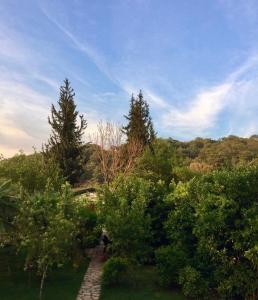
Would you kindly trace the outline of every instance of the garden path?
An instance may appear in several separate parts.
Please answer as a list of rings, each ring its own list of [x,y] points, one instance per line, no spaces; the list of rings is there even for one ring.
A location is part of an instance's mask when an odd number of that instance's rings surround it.
[[[91,259],[90,263],[85,275],[79,292],[77,298],[77,300],[97,300],[100,298],[101,288],[101,278],[102,274],[103,258],[103,249],[100,245],[95,248],[89,250],[88,255]]]

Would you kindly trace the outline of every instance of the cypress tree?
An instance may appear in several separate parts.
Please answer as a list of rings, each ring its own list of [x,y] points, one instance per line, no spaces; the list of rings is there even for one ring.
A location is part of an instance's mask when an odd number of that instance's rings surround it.
[[[140,142],[143,146],[150,145],[155,138],[156,134],[154,129],[152,120],[149,114],[149,107],[148,103],[144,100],[143,95],[141,90],[136,98],[132,95],[130,103],[130,107],[128,115],[124,116],[129,123],[123,127],[123,131],[127,136],[127,141],[129,142],[133,140]]]
[[[79,125],[77,125],[78,114],[74,100],[75,93],[70,84],[69,79],[64,79],[64,85],[60,87],[60,94],[58,104],[59,108],[57,110],[52,103],[51,112],[51,117],[48,117],[48,121],[52,128],[52,134],[43,152],[46,158],[52,158],[59,166],[62,171],[65,178],[72,183],[75,183],[80,173],[80,150],[82,146],[82,135],[87,126],[87,122],[82,115],[78,115],[80,120]]]

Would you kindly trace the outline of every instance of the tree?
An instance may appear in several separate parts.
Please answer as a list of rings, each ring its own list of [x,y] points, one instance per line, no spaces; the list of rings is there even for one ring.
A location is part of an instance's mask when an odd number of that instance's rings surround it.
[[[51,111],[51,119],[49,116],[48,121],[52,128],[52,135],[51,135],[47,145],[45,145],[44,153],[47,158],[53,157],[63,172],[63,175],[72,183],[76,182],[80,173],[80,164],[79,160],[80,156],[80,149],[82,145],[82,135],[87,126],[87,122],[82,115],[79,116],[81,124],[77,125],[78,110],[77,112],[74,100],[75,93],[71,87],[68,79],[64,79],[64,85],[60,87],[60,95],[58,103],[59,107],[58,111],[53,104],[52,106]]]
[[[196,177],[186,183],[171,184],[172,192],[168,195],[166,200],[171,206],[171,211],[165,224],[170,245],[157,251],[158,267],[161,278],[170,283],[178,283],[182,285],[184,295],[193,297],[206,296],[207,292],[212,299],[211,293],[216,293],[220,298],[233,299],[257,299],[258,291],[258,279],[257,275],[258,269],[258,229],[257,222],[258,210],[257,203],[258,187],[257,182],[258,168],[253,166],[248,168],[241,168],[230,171],[223,170]],[[181,265],[182,269],[178,268],[178,261],[174,258],[181,253],[185,266]],[[180,271],[175,274],[176,269]]]
[[[49,272],[57,267],[61,267],[70,260],[74,260],[79,252],[92,245],[93,239],[95,239],[96,219],[94,212],[90,209],[89,202],[75,198],[69,183],[64,184],[59,192],[55,191],[49,181],[44,192],[37,192],[31,195],[22,190],[21,195],[21,199],[18,213],[15,222],[17,229],[17,239],[19,242],[19,248],[26,254],[25,269],[29,271],[34,270],[41,275],[40,295],[41,300],[45,279]]]
[[[128,123],[127,125],[123,127],[123,131],[127,136],[127,141],[129,142],[132,140],[138,140],[143,146],[150,145],[155,138],[156,134],[153,125],[152,120],[149,114],[149,106],[143,97],[141,89],[136,99],[132,94],[130,105],[130,109],[128,115],[124,117],[127,119]]]
[[[139,141],[135,139],[131,139],[128,143],[124,143],[124,135],[120,127],[108,122],[109,123],[103,124],[101,121],[98,125],[98,132],[92,137],[93,143],[97,145],[96,150],[97,155],[100,166],[101,173],[106,184],[110,184],[115,177],[120,173],[126,175],[132,170],[135,165],[136,160],[140,153],[142,153],[143,147]]]
[[[164,181],[168,186],[172,180],[173,174],[173,169],[177,164],[176,151],[174,146],[168,141],[164,139],[157,139],[152,143],[152,148],[146,148],[143,153],[141,157],[137,160],[135,169],[135,173],[139,176],[148,179],[152,180],[153,182],[157,182],[160,180]],[[154,151],[155,155],[152,155]]]
[[[151,238],[150,227],[150,216],[146,212],[149,200],[149,192],[150,186],[148,182],[142,179],[135,177],[130,177],[120,176],[108,187],[106,184],[99,192],[99,214],[100,220],[107,231],[112,242],[111,246],[112,254],[125,258],[142,261],[146,258],[150,251],[150,242]]]

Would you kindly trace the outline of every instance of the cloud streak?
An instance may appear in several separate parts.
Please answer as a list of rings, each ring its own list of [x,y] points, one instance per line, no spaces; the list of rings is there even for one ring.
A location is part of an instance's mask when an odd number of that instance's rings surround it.
[[[109,80],[118,85],[120,84],[117,80],[111,73],[108,69],[104,61],[104,57],[98,53],[99,52],[95,49],[85,41],[81,42],[71,31],[66,28],[59,22],[58,22],[56,18],[52,17],[52,16],[47,10],[47,9],[42,6],[40,6],[40,8],[42,12],[48,20],[56,26],[72,43],[78,50],[86,54],[91,60],[95,65],[100,72],[106,76]]]
[[[0,100],[1,98],[0,107],[0,153],[6,156],[13,154],[13,152],[22,149],[26,152],[32,152],[32,145],[41,148],[42,139],[46,138],[49,132],[47,125],[48,108],[52,99],[41,95],[41,94],[25,84],[16,81],[0,79]]]
[[[253,96],[258,94],[257,82],[258,78],[258,55],[253,55],[243,64],[229,75],[224,82],[218,85],[202,90],[194,97],[193,101],[189,101],[186,108],[178,108],[171,106],[168,113],[163,114],[162,121],[164,127],[168,127],[181,135],[183,135],[187,138],[191,138],[198,135],[208,135],[211,129],[216,128],[219,116],[225,109],[229,109],[230,111],[228,115],[228,123],[230,126],[228,133],[238,132],[245,136],[258,130],[258,123],[253,121],[252,119],[247,120],[246,116],[250,110],[255,104],[255,100]],[[239,120],[238,125],[234,119],[244,119],[243,126],[239,131]],[[247,79],[246,78],[250,72],[256,73],[251,78]]]

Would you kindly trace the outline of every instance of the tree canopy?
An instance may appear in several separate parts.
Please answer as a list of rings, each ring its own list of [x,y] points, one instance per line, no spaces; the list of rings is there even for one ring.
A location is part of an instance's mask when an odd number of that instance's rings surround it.
[[[78,126],[77,124],[78,110],[77,112],[74,98],[75,94],[73,89],[71,88],[69,80],[65,78],[64,85],[60,87],[60,94],[58,103],[59,109],[52,105],[51,112],[51,116],[47,119],[52,128],[52,134],[48,142],[45,146],[45,156],[49,158],[51,157],[57,162],[63,173],[64,177],[68,179],[71,183],[75,182],[79,175],[80,171],[79,164],[80,166],[80,149],[83,143],[82,138],[83,133],[87,126],[87,123],[82,114],[79,116],[80,121]]]
[[[149,107],[148,103],[144,100],[142,91],[140,91],[136,98],[132,95],[130,103],[130,107],[128,115],[125,117],[128,122],[128,124],[122,128],[127,137],[127,141],[136,140],[140,142],[144,145],[150,145],[154,140],[156,135],[151,117],[149,113]]]

